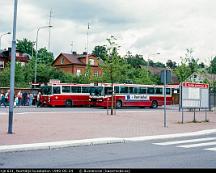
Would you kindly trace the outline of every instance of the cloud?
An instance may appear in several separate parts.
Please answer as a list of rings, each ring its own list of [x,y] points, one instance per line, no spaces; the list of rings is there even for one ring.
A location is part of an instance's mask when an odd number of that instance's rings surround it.
[[[160,0],[93,0],[36,0],[21,0],[18,4],[17,39],[27,38],[31,40],[35,40],[37,27],[48,25],[50,8],[53,10],[52,25],[54,26],[51,30],[51,50],[56,56],[61,52],[71,52],[71,45],[72,40],[74,44],[73,49],[79,52],[84,52],[86,45],[87,24],[90,23],[89,38],[89,50],[93,50],[94,46],[107,44],[106,39],[113,35],[118,39],[117,41],[121,47],[120,51],[124,55],[128,51],[146,56],[149,54],[160,51],[160,56],[154,57],[159,60],[164,59],[169,59],[178,60],[180,56],[184,56],[186,48],[193,48],[195,56],[203,60],[207,57],[216,54],[214,46],[216,43],[215,37],[216,23],[215,25],[216,12],[214,8],[216,5],[216,0],[168,0],[164,1]],[[9,30],[12,31],[13,6],[12,1],[0,1],[1,10],[0,13],[0,32],[2,33]],[[43,47],[47,45],[48,41],[48,30],[41,30],[39,37],[40,42],[39,46]],[[6,38],[5,38],[2,45],[6,45]]]

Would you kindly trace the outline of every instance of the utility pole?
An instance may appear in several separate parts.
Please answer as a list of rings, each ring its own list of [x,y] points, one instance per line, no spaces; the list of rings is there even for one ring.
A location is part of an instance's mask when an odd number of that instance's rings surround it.
[[[90,26],[88,22],[87,34],[86,39],[86,51],[87,53],[86,64],[88,64],[88,39]]]
[[[50,47],[51,33],[51,28],[49,28],[49,34],[48,47],[48,51],[50,51]],[[52,9],[50,10],[49,21],[49,26],[51,26],[51,20],[53,16],[52,15],[53,11],[52,13]]]
[[[73,44],[74,46],[73,40],[70,45],[71,47],[71,53],[73,53]]]
[[[11,62],[10,79],[10,91],[9,110],[9,117],[8,130],[8,134],[12,134],[13,132],[13,116],[14,100],[14,87],[15,73],[15,69],[16,53],[16,28],[17,12],[17,8],[18,0],[14,0],[14,11],[13,28],[13,36],[12,43],[11,58]]]

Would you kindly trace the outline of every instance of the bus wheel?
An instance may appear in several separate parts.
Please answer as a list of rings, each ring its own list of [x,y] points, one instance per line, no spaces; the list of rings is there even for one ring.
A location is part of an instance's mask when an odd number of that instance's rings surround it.
[[[67,107],[72,107],[72,105],[73,105],[71,100],[66,100],[65,105]]]
[[[151,108],[155,109],[156,108],[158,107],[158,102],[154,100],[153,102],[152,100],[152,104]]]
[[[118,109],[122,107],[122,101],[118,100],[116,103],[116,108]]]

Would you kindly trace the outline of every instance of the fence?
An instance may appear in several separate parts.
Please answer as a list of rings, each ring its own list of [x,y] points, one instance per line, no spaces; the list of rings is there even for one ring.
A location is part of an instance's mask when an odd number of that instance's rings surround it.
[[[216,93],[210,93],[209,100],[210,98],[209,102],[210,106],[210,110],[215,111],[216,111]]]

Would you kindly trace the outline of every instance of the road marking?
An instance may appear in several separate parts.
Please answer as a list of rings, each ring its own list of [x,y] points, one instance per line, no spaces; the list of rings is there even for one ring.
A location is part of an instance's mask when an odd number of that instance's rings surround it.
[[[212,148],[208,148],[204,150],[215,151],[216,151],[216,147]]]
[[[172,138],[181,137],[192,136],[201,135],[205,135],[213,133],[216,133],[216,129],[211,129],[209,130],[204,130],[190,133],[170,134],[166,135],[148,136],[127,138],[109,137],[100,138],[86,139],[81,140],[63,141],[50,142],[40,143],[27,144],[9,145],[0,145],[0,153],[3,152],[23,151],[32,150],[48,149],[57,148],[70,147],[87,145],[102,144],[121,143],[133,142],[140,141],[147,141],[151,140]],[[216,142],[214,142],[215,143],[216,145]]]
[[[213,138],[203,138],[188,140],[174,141],[167,142],[157,143],[152,143],[156,145],[161,145],[165,146],[168,145],[172,145],[186,143],[200,142],[204,141],[208,141],[215,140],[216,138],[216,137],[211,137]]]
[[[167,139],[174,138],[184,137],[197,136],[202,135],[206,135],[214,133],[216,133],[216,129],[208,129],[210,130],[205,130],[193,132],[188,132],[182,133],[172,134],[160,135],[154,136],[150,136],[136,137],[124,138],[125,141],[128,142],[145,141],[150,140]]]
[[[176,147],[189,148],[200,147],[205,146],[216,145],[216,142],[208,142],[206,143],[202,143],[187,145],[182,145]]]

